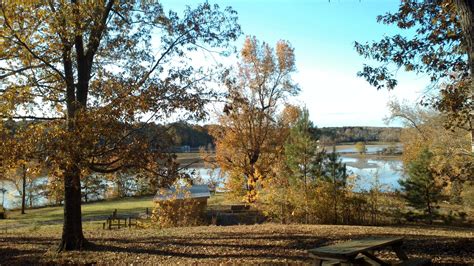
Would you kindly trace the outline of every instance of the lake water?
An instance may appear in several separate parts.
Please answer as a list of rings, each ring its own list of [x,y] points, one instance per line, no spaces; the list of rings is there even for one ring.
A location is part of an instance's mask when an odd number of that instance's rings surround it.
[[[342,162],[346,164],[347,169],[350,175],[356,175],[355,186],[354,190],[358,191],[367,190],[374,186],[375,182],[378,182],[378,186],[380,186],[383,191],[392,191],[400,188],[398,181],[402,176],[402,161],[398,159],[372,159],[356,158],[344,156],[341,157]],[[219,168],[213,171],[205,168],[194,168],[194,173],[205,181],[211,178],[218,179],[223,183],[224,179],[219,179]]]
[[[375,185],[376,180],[383,191],[392,191],[400,188],[398,181],[403,175],[402,170],[403,164],[401,160],[397,159],[392,159],[388,160],[382,159],[368,159],[358,158],[342,157],[342,161],[347,164],[347,169],[353,174],[357,176],[355,191],[368,190]]]
[[[378,177],[378,181],[384,191],[391,191],[399,188],[398,180],[403,177],[402,170],[402,161],[396,158],[380,159],[371,159],[375,156],[368,156],[368,159],[346,155],[343,153],[352,153],[356,152],[354,148],[345,146],[336,150],[341,153],[342,162],[346,163],[348,171],[357,176],[354,190],[358,191],[370,189],[375,182],[375,177]],[[18,192],[13,184],[4,181],[0,181],[0,188],[5,188],[7,191],[4,196],[4,206],[9,209],[21,207],[21,200]],[[200,177],[204,181],[211,179],[218,179],[222,185],[224,181],[220,176],[219,169],[213,171],[207,168],[197,168],[189,170],[194,170],[195,175]],[[369,154],[382,150],[387,145],[368,145],[367,149]],[[42,197],[38,197],[34,204],[36,206],[47,204],[46,198]],[[3,195],[0,192],[0,201]]]

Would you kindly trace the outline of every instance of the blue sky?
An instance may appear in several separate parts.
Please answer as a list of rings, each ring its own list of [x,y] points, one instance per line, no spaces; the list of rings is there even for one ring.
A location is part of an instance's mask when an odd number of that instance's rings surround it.
[[[208,1],[212,4],[217,3],[222,7],[231,6],[238,12],[239,20],[244,34],[235,45],[240,47],[245,35],[254,35],[260,40],[274,45],[280,39],[288,40],[295,48],[297,71],[294,75],[302,90],[300,95],[292,100],[293,103],[304,105],[309,109],[311,118],[318,127],[333,126],[385,126],[383,118],[388,115],[386,106],[389,99],[394,97],[411,102],[419,100],[429,82],[428,78],[398,70],[397,75],[399,86],[392,92],[378,91],[356,75],[366,60],[357,54],[353,46],[354,41],[361,42],[379,40],[382,36],[399,33],[398,28],[377,23],[376,16],[397,9],[400,0],[315,0],[295,0],[291,1],[277,0],[236,0],[232,1]],[[186,5],[194,6],[193,1],[170,0],[161,1],[166,9],[180,10]]]

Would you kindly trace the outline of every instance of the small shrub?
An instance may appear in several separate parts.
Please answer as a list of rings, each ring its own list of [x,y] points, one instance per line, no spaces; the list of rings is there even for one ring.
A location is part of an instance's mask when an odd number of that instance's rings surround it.
[[[161,227],[170,227],[191,226],[203,224],[203,215],[206,204],[204,202],[192,199],[189,190],[190,185],[181,185],[176,182],[173,186],[175,191],[166,190],[164,189],[160,190],[160,195],[167,200],[157,201],[152,212],[151,220],[153,224],[156,224]]]

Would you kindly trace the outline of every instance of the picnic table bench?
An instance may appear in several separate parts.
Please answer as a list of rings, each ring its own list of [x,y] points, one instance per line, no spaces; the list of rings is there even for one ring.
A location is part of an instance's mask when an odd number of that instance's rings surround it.
[[[115,209],[112,214],[113,215],[110,215],[102,225],[104,230],[105,229],[109,229],[109,230],[115,227],[119,229],[122,227],[127,227],[131,228],[133,226],[137,227],[138,225],[139,217],[135,217],[124,215],[118,215],[117,213],[117,209]],[[148,217],[148,208],[146,208],[146,214]]]
[[[390,248],[394,251],[401,262],[397,265],[431,265],[431,260],[413,259],[409,259],[402,248],[403,241],[403,237],[386,237],[384,238],[369,238],[354,240],[327,246],[320,247],[308,250],[310,257],[314,258],[316,265],[390,265],[390,263],[385,262],[375,256],[374,251],[379,249]]]

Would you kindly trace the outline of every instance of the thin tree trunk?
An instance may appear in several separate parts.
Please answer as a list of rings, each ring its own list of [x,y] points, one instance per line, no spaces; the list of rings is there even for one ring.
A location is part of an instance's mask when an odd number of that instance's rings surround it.
[[[333,163],[332,168],[332,173],[333,183],[334,201],[334,222],[336,225],[338,221],[337,212],[337,189],[335,169],[335,165]]]
[[[22,166],[22,201],[21,214],[25,214],[26,202],[26,167],[24,163]]]
[[[427,208],[428,206],[427,210],[428,208],[429,222],[430,226],[433,222],[432,208],[430,203],[428,203]]]
[[[308,197],[307,180],[306,165],[306,161],[304,164],[304,181],[305,199],[305,223],[308,224],[309,222],[309,206]]]

